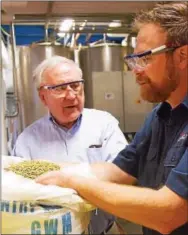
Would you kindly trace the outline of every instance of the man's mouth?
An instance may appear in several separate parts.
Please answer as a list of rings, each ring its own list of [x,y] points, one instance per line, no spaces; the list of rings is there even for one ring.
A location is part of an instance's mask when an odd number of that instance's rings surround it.
[[[74,108],[77,106],[75,105],[71,105],[69,106],[63,107],[69,109]]]
[[[147,84],[147,82],[143,81],[137,81],[138,84],[141,85]]]

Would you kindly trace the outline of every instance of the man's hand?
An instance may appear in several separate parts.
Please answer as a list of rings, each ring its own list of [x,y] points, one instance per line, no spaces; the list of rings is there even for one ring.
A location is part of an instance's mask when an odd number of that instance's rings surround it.
[[[66,188],[71,188],[70,182],[70,178],[74,176],[70,176],[72,175],[65,173],[67,172],[56,171],[52,171],[47,173],[46,173],[36,178],[36,183],[38,183],[46,185],[55,185]]]
[[[78,164],[64,165],[64,167],[62,167],[60,171],[52,171],[44,174],[38,177],[35,181],[38,183],[46,185],[52,184],[50,185],[57,185],[57,186],[73,188],[73,181],[76,179],[80,178],[81,182],[82,181],[85,179],[97,179],[95,175],[92,173],[92,169],[89,164],[85,163],[82,163]]]

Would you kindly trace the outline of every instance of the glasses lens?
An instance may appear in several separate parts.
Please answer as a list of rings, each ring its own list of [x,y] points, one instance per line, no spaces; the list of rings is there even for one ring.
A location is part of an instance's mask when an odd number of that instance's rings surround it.
[[[130,59],[125,59],[125,61],[127,65],[131,70],[135,68],[135,62],[133,58],[128,58]]]
[[[82,84],[81,80],[80,82],[77,82],[70,84],[71,89],[75,91],[79,91],[81,88]]]
[[[81,90],[82,85],[82,81],[77,81],[79,82],[75,82],[68,84],[63,84],[57,87],[55,87],[51,90],[54,94],[59,95],[65,95],[67,90],[68,85],[72,90],[70,90],[76,94]]]
[[[146,56],[142,56],[144,57],[134,57],[126,59],[125,61],[130,69],[132,70],[136,69],[137,70],[143,70],[148,64],[150,60],[150,57]]]
[[[150,62],[151,64],[151,59],[152,59],[151,55],[147,55],[142,57],[138,59],[140,59],[139,65],[140,63],[140,66],[144,67],[147,66]]]
[[[61,94],[65,93],[66,89],[66,86],[65,85],[61,85],[61,86],[56,87],[51,90],[54,94]]]

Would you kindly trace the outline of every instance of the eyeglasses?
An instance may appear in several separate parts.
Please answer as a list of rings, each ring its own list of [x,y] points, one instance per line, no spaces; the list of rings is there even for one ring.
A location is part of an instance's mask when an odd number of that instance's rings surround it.
[[[78,94],[81,90],[82,89],[82,85],[84,82],[84,80],[80,80],[78,81],[74,81],[60,84],[51,86],[49,85],[42,86],[38,89],[45,89],[50,90],[53,94],[58,95],[63,95],[61,96],[65,97],[68,85],[71,88],[74,93],[74,94]]]
[[[167,47],[166,45],[162,45],[162,46],[155,48],[151,50],[146,51],[142,53],[128,55],[124,57],[124,59],[126,63],[131,70],[137,70],[141,71],[144,70],[147,65],[151,63],[152,59],[152,55],[155,55],[175,50],[178,47]]]

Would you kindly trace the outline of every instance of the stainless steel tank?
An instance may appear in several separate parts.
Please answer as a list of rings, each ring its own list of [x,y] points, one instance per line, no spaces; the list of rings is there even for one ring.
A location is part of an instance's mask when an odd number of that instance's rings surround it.
[[[68,57],[66,58],[74,59],[74,52],[70,48],[59,45],[37,45],[33,46],[26,46],[20,47],[19,52],[19,61],[18,70],[17,85],[18,95],[20,106],[19,114],[21,119],[21,131],[26,127],[47,113],[47,109],[43,105],[38,97],[38,93],[35,86],[33,82],[32,74],[34,69],[36,68],[38,64],[44,60],[44,59],[49,58],[54,55],[58,55]]]
[[[85,106],[90,108],[94,108],[107,111],[117,118],[120,124],[121,129],[124,131],[124,116],[123,93],[123,72],[124,68],[123,57],[123,49],[121,45],[112,43],[102,43],[104,44],[97,45],[90,47],[84,48],[80,51],[79,60],[81,69],[82,68],[85,81],[85,89],[86,101]]]
[[[125,133],[133,133],[137,132],[143,123],[144,119],[148,112],[152,111],[153,105],[142,101],[139,96],[139,88],[135,81],[133,73],[129,71],[127,71],[127,67],[124,62],[123,58],[127,51],[130,51],[130,48],[122,46],[118,44],[108,43],[102,43],[104,44],[97,45],[90,47],[82,48],[79,54],[79,63],[81,68],[82,68],[85,81],[85,89],[86,101],[85,106],[89,108],[94,108],[107,111],[117,118],[120,124],[121,130]]]

